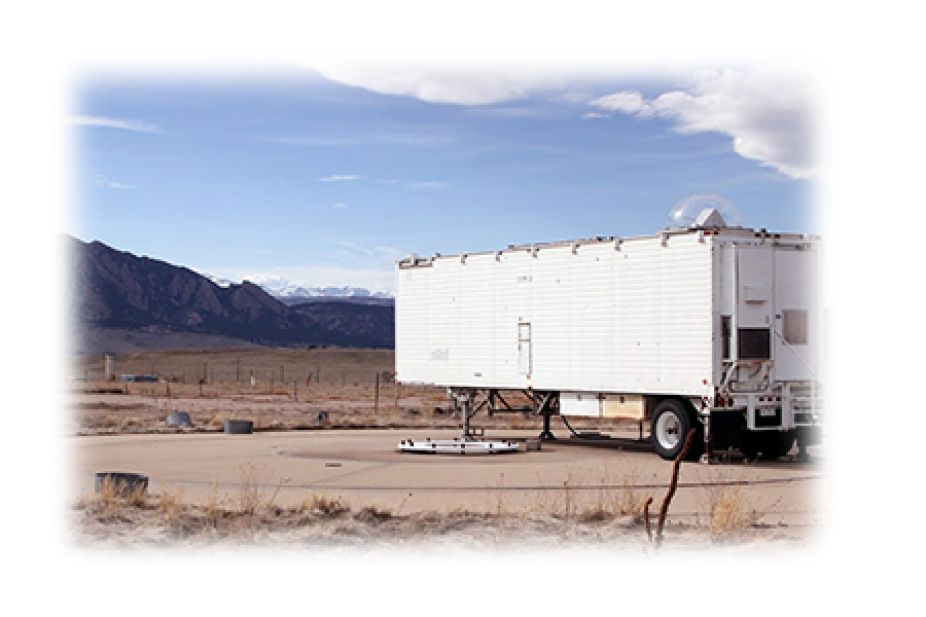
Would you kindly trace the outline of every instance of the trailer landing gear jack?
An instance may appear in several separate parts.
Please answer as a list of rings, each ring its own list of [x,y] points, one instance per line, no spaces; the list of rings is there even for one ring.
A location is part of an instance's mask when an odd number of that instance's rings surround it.
[[[452,388],[448,390],[453,402],[455,412],[459,413],[462,419],[462,431],[461,440],[472,440],[475,436],[470,427],[470,419],[475,413],[473,407],[476,391],[472,389]]]
[[[541,432],[538,437],[542,441],[548,441],[556,439],[550,428],[550,421],[552,413],[550,410],[548,410],[542,414],[543,420],[543,428]]]
[[[528,390],[523,392],[531,401],[534,413],[542,416],[543,420],[543,427],[541,432],[538,437],[542,441],[548,441],[556,439],[551,430],[550,423],[552,415],[559,410],[559,392],[549,392],[541,393]]]

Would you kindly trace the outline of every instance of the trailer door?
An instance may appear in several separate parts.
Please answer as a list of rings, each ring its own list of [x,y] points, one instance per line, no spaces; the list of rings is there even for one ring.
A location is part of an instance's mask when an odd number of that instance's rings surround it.
[[[774,254],[775,286],[775,333],[774,350],[776,379],[782,381],[807,380],[813,377],[815,362],[813,351],[814,321],[816,317],[814,307],[814,290],[811,283],[814,279],[816,263],[814,250],[789,249],[779,247]]]
[[[736,357],[740,360],[768,360],[772,358],[772,334],[771,330],[772,316],[772,251],[767,247],[757,247],[737,246],[737,291],[736,314]]]
[[[532,369],[532,357],[531,324],[522,322],[518,324],[518,358],[519,374],[523,376],[530,376]]]

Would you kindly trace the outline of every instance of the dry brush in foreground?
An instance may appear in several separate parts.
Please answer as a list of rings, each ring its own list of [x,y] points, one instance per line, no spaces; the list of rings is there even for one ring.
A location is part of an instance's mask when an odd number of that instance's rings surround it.
[[[157,501],[122,503],[106,500],[51,504],[49,512],[55,545],[61,556],[74,564],[84,566],[554,566],[647,566],[639,548],[643,530],[635,517],[575,516],[514,516],[501,511],[493,516],[463,512],[402,516],[372,508],[353,511],[341,502],[313,496],[300,508],[283,510],[268,503],[244,503],[236,510],[183,506],[182,496],[165,494]],[[808,549],[793,541],[757,529],[737,545],[714,546],[707,528],[672,526],[670,544],[661,554],[667,565],[717,566],[806,565],[824,557],[825,553]]]

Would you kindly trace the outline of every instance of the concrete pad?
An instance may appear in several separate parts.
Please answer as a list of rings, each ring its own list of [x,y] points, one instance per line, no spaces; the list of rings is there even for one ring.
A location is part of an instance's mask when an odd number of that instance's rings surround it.
[[[661,459],[653,452],[576,444],[571,438],[544,443],[540,449],[500,455],[464,456],[433,456],[398,452],[397,445],[404,439],[451,439],[459,435],[456,431],[404,430],[269,432],[246,435],[212,434],[135,435],[72,437],[73,498],[93,494],[95,473],[103,471],[135,472],[149,476],[149,494],[182,493],[183,502],[237,507],[248,491],[281,506],[298,505],[313,494],[341,498],[354,508],[373,505],[401,514],[427,510],[446,511],[452,510],[559,513],[597,507],[616,508],[627,500],[653,497],[652,512],[657,514],[671,478],[673,463]],[[755,465],[682,464],[678,491],[670,507],[670,520],[706,522],[712,500],[724,492],[741,491],[745,506],[762,514],[762,523],[806,524],[818,522],[823,515],[815,491],[824,478],[819,465],[780,462]],[[504,431],[486,438],[525,439],[537,436],[530,431]]]

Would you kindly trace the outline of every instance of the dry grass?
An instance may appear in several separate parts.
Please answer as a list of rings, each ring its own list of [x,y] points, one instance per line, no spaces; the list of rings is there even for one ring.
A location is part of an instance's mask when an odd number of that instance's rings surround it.
[[[259,395],[250,397],[219,392],[210,397],[167,398],[137,394],[77,394],[73,405],[75,432],[81,435],[166,432],[221,432],[227,419],[247,419],[255,421],[255,431],[312,430],[364,428],[460,428],[460,420],[447,411],[448,399],[445,389],[399,386],[400,396],[383,396],[396,386],[382,387],[379,407],[374,406],[373,385],[369,387],[344,390],[332,387],[309,400],[294,400],[290,397]],[[533,416],[525,418],[520,414],[488,415],[482,412],[474,421],[474,425],[488,429],[532,429],[539,427],[539,418]],[[188,411],[195,425],[190,428],[167,427],[165,420],[175,410]],[[115,398],[133,401],[122,409],[114,409],[110,403]]]
[[[700,500],[702,510],[707,512],[706,526],[713,541],[720,542],[735,541],[749,532],[775,503],[760,509],[747,498],[747,486],[738,483],[747,479],[744,471],[733,474],[719,469],[709,474],[709,479],[705,481]]]
[[[190,350],[139,353],[116,357],[117,374],[152,374],[161,377],[158,383],[101,382],[103,362],[102,356],[79,358],[72,373],[90,380],[76,383],[77,396],[74,404],[76,429],[79,434],[185,431],[222,431],[225,420],[245,418],[255,420],[255,430],[291,430],[429,425],[432,418],[452,426],[453,422],[432,413],[435,408],[445,404],[446,394],[440,389],[402,387],[392,381],[393,355],[391,351],[361,350],[340,350],[235,349],[229,350]],[[193,429],[167,428],[165,422],[166,416],[178,409],[190,412],[194,422]],[[92,393],[114,387],[121,389],[122,394]],[[328,420],[318,421],[320,411],[328,414]]]
[[[741,487],[735,487],[724,491],[712,501],[710,515],[710,534],[712,538],[719,540],[725,540],[740,534],[748,527],[757,522],[760,517],[753,511],[747,511],[744,493]]]
[[[162,496],[158,504],[125,504],[115,512],[103,502],[52,505],[49,512],[55,544],[64,559],[82,566],[484,566],[489,565],[570,566],[647,566],[639,550],[642,528],[621,518],[595,519],[591,522],[547,516],[480,515],[463,512],[402,516],[376,509],[353,511],[342,503],[313,495],[301,508],[284,510],[270,506],[252,513],[178,505],[178,496]],[[672,527],[672,545],[663,555],[668,565],[752,566],[759,565],[803,565],[825,556],[809,553],[795,541],[767,536],[743,545],[714,547],[703,528]]]
[[[361,547],[415,545],[445,546],[449,541],[465,549],[493,546],[543,547],[590,545],[598,547],[609,545],[645,550],[649,545],[640,522],[616,511],[574,508],[571,517],[519,513],[504,511],[496,513],[473,512],[460,508],[444,513],[428,511],[403,515],[392,509],[376,505],[367,505],[354,509],[341,499],[311,492],[301,504],[291,507],[276,507],[261,498],[262,507],[252,508],[254,501],[205,506],[184,503],[180,493],[162,493],[159,498],[131,502],[124,498],[116,498],[118,517],[111,514],[114,502],[101,495],[78,502],[73,520],[76,541],[80,545],[98,547],[190,546],[223,544],[297,547],[302,546],[352,546]],[[804,540],[799,530],[770,535],[746,526],[724,544],[731,546],[769,545],[800,546]],[[716,546],[715,530],[700,526],[679,525],[673,526],[670,547],[678,549]]]
[[[115,355],[115,371],[117,376],[123,374],[156,374],[175,388],[196,387],[202,378],[207,384],[236,383],[246,392],[253,375],[257,389],[272,394],[276,388],[284,390],[295,381],[300,385],[310,383],[347,385],[364,380],[371,370],[392,370],[394,354],[391,350],[249,348],[245,349],[198,349],[142,352]],[[101,381],[104,376],[104,359],[101,354],[78,356],[72,365],[72,375],[90,382]],[[145,388],[154,384],[134,383],[131,388]]]

